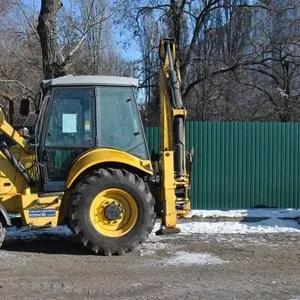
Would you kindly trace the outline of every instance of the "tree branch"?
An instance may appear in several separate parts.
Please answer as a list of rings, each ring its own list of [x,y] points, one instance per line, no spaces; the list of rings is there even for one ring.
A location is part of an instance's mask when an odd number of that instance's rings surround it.
[[[229,67],[217,70],[211,73],[206,76],[201,77],[196,80],[187,86],[186,90],[185,91],[182,96],[183,96],[184,99],[186,99],[188,95],[195,86],[204,81],[214,76],[225,73],[235,70],[239,67],[238,63],[235,64]]]
[[[22,6],[19,1],[17,1],[17,5],[26,19],[28,23],[28,24],[38,41],[40,40],[38,33],[34,26],[30,20]]]
[[[21,82],[17,80],[12,80],[0,79],[0,82],[7,83],[12,83],[17,85],[23,88],[29,92],[34,94],[37,92],[31,89]]]
[[[89,19],[88,22],[84,31],[82,34],[82,36],[77,44],[68,54],[65,58],[63,64],[65,66],[69,63],[72,57],[79,49],[84,42],[87,37],[88,32],[95,26],[103,22],[111,17],[115,12],[113,12],[108,16],[107,17],[100,19],[102,20],[97,20],[89,24]],[[88,20],[90,17],[90,12],[88,18]],[[91,8],[92,10],[92,7]]]

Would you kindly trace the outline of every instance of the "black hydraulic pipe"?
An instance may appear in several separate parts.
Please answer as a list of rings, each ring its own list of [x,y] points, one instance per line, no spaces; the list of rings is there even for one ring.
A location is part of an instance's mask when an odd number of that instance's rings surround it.
[[[172,106],[178,109],[182,108],[183,107],[182,100],[180,92],[179,80],[178,79],[176,71],[174,70],[173,61],[171,53],[170,45],[168,42],[166,45],[169,62],[170,67],[169,76],[169,85],[171,93],[173,104]]]
[[[170,44],[168,43],[166,43],[166,47],[169,63],[170,71],[174,71],[173,61],[171,53]]]
[[[10,151],[5,142],[1,141],[0,142],[0,150],[6,158],[10,161],[13,166],[23,178],[27,183],[29,186],[33,186],[34,182],[29,176],[26,171],[26,170],[23,165],[21,165],[18,161],[13,155]]]
[[[184,133],[184,120],[182,116],[175,116],[173,125],[174,139],[174,167],[176,176],[179,177],[183,175],[184,173],[185,149],[183,133]]]
[[[13,124],[14,122],[14,104],[13,100],[9,100],[9,120],[10,124]]]
[[[175,108],[180,109],[183,107],[182,102],[181,96],[180,93],[179,82],[177,78],[177,75],[175,71],[170,71],[169,76],[170,74],[169,83],[171,88],[173,101],[174,105],[173,105]]]
[[[173,126],[173,131],[174,153],[174,169],[176,177],[181,177],[184,175],[185,163],[185,155],[184,132],[184,116],[179,115],[174,117]],[[169,86],[172,99],[172,105],[175,109],[179,109],[183,108],[183,105],[180,91],[180,87],[178,77],[173,65],[173,61],[171,53],[170,44],[167,42],[166,47],[169,63],[170,70],[169,73]]]

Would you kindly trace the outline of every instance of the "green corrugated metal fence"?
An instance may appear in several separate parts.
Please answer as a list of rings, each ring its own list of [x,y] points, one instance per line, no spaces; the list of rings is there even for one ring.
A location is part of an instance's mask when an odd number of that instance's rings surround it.
[[[299,137],[300,131],[300,123],[261,123],[239,122],[187,122],[186,134],[187,138],[187,151],[193,146],[195,150],[192,178],[192,191],[191,196],[194,209],[234,209],[249,208],[261,205],[269,207],[300,208],[300,141]],[[145,128],[150,150],[159,151],[159,128]]]

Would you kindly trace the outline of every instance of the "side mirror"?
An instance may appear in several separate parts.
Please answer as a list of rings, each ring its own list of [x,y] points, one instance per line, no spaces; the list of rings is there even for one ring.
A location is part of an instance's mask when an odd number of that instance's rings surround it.
[[[29,114],[29,112],[30,100],[27,98],[22,98],[20,106],[20,111],[19,111],[21,115],[26,116],[30,115]]]

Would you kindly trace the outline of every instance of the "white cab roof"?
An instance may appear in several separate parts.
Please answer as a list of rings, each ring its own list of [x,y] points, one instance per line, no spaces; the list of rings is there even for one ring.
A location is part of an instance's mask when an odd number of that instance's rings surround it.
[[[72,85],[79,86],[99,85],[118,86],[138,86],[138,80],[134,78],[129,77],[109,76],[89,75],[77,76],[67,75],[69,76],[60,77],[43,81],[43,87],[48,88],[51,86],[74,86]]]

